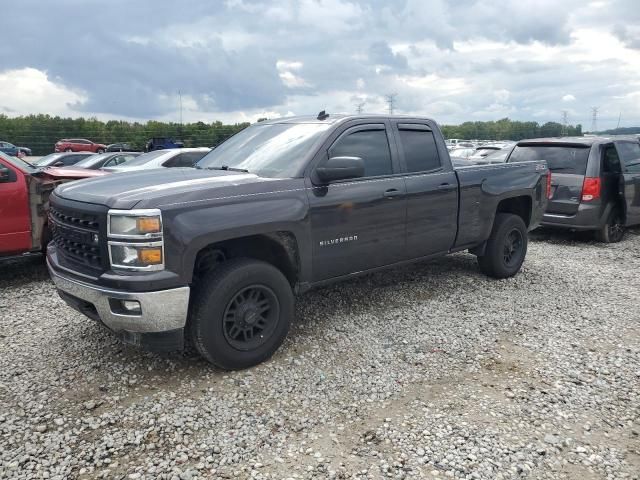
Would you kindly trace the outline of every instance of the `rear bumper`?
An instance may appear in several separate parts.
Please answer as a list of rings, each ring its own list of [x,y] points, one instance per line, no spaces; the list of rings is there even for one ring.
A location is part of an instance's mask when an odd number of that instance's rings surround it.
[[[604,222],[605,215],[602,214],[602,205],[592,205],[580,204],[577,212],[572,215],[545,212],[541,224],[543,226],[561,228],[565,228],[582,231],[597,230],[601,228]]]
[[[147,292],[131,292],[109,289],[85,283],[68,277],[52,268],[51,263],[47,261],[49,272],[62,299],[73,308],[91,318],[100,322],[127,343],[145,347],[152,350],[172,350],[181,349],[183,345],[183,333],[187,318],[190,292],[189,286],[166,290]],[[140,314],[128,314],[122,307],[121,300],[137,301],[140,306]]]

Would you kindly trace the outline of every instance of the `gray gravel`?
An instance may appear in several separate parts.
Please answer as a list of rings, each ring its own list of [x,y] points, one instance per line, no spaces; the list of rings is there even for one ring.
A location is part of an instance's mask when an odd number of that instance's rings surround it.
[[[116,478],[120,479],[273,478],[333,478],[640,479],[640,231],[634,231],[622,244],[606,246],[569,234],[544,233],[535,235],[524,269],[516,278],[496,282],[479,274],[474,257],[464,254],[378,274],[307,294],[299,300],[298,321],[286,343],[270,362],[243,372],[229,373],[216,370],[197,358],[152,355],[123,345],[94,323],[68,308],[56,295],[39,260],[0,263],[0,478]]]

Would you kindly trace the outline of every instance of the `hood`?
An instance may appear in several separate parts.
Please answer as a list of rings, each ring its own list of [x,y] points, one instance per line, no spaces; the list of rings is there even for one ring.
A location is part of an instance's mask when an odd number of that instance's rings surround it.
[[[91,170],[79,168],[67,167],[63,168],[59,167],[46,167],[38,173],[57,179],[79,179],[106,175],[107,172],[96,170]]]
[[[111,174],[77,183],[71,183],[59,186],[56,190],[56,195],[66,199],[104,205],[113,208],[125,209],[138,208],[153,208],[166,204],[214,198],[222,196],[268,191],[278,187],[271,186],[281,180],[261,177],[249,173],[188,168],[160,168]]]

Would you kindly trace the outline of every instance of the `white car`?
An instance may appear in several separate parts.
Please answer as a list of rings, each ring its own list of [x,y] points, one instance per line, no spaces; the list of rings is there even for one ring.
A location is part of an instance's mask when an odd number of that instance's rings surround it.
[[[203,146],[198,148],[181,148],[152,151],[141,155],[134,159],[120,166],[115,167],[105,168],[103,170],[111,172],[122,172],[146,169],[160,168],[185,167],[192,167],[207,154],[212,150]]]

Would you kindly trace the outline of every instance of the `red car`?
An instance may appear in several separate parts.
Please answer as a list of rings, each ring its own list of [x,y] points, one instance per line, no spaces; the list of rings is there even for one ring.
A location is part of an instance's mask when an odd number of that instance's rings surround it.
[[[47,222],[47,215],[50,193],[61,183],[78,179],[102,175],[106,173],[99,170],[48,167],[44,168],[38,168],[16,158],[0,153],[0,258],[27,253],[43,251],[51,237]]]
[[[92,141],[85,139],[62,139],[57,142],[54,147],[55,152],[85,152],[102,153],[106,151],[106,145],[92,142]]]

